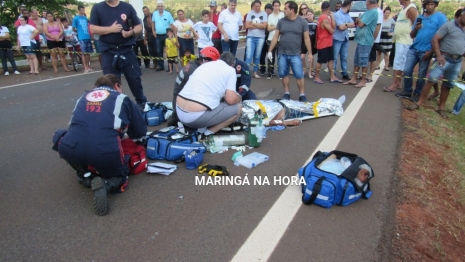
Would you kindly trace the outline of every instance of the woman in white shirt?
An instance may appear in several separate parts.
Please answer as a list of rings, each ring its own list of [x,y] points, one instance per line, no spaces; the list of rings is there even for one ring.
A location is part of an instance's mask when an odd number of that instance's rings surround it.
[[[14,58],[12,48],[12,44],[10,38],[10,34],[8,28],[4,26],[0,23],[0,59],[2,60],[2,64],[4,72],[5,75],[9,75],[9,73],[7,65],[7,59],[9,60],[14,72],[14,74],[20,74],[20,73],[17,69],[17,67]]]
[[[37,29],[27,23],[29,17],[25,16],[21,16],[19,19],[20,25],[17,29],[17,42],[26,56],[30,66],[30,70],[29,74],[33,74],[37,75],[39,74],[38,67],[38,61],[36,55],[38,48],[38,44],[34,38],[40,33]]]
[[[178,19],[173,23],[177,30],[177,35],[178,41],[180,46],[179,51],[181,57],[183,56],[185,49],[189,49],[193,55],[194,53],[194,37],[197,33],[192,28],[194,24],[190,19],[186,18],[183,10],[179,10],[177,11]]]

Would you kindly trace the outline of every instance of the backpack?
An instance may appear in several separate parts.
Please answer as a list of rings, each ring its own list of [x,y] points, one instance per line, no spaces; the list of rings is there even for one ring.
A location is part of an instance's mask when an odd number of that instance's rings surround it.
[[[122,145],[124,155],[129,157],[128,163],[130,171],[130,174],[137,174],[141,173],[147,169],[147,162],[145,148],[142,146],[137,144],[131,139],[123,139],[125,140],[121,140],[121,147]]]
[[[355,202],[361,198],[368,199],[372,193],[370,189],[369,181],[374,177],[374,173],[370,165],[362,158],[354,154],[338,151],[333,151],[324,153],[320,151],[313,156],[312,161],[298,170],[299,178],[304,177],[305,184],[302,184],[302,202],[307,205],[315,204],[326,208],[330,208],[335,204],[337,205],[346,206]],[[347,167],[339,163],[345,162]]]

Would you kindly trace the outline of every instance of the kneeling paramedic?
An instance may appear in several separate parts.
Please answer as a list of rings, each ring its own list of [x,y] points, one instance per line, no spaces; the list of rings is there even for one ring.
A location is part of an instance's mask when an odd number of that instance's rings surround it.
[[[236,91],[242,96],[242,100],[257,100],[256,96],[252,91],[250,88],[251,86],[251,77],[249,67],[245,62],[241,60],[236,58],[235,67],[237,79],[236,82]]]
[[[128,182],[129,168],[128,164],[129,156],[124,155],[121,141],[126,135],[132,139],[140,139],[146,136],[147,127],[136,104],[129,99],[123,92],[121,82],[117,76],[109,74],[99,78],[96,82],[93,90],[87,92],[78,99],[67,131],[61,130],[56,131],[53,139],[54,145],[53,149],[59,152],[60,157],[66,160],[77,172],[79,182],[87,187],[91,186],[94,193],[93,206],[96,213],[101,216],[108,214],[108,204],[107,193],[115,193],[124,192]]]

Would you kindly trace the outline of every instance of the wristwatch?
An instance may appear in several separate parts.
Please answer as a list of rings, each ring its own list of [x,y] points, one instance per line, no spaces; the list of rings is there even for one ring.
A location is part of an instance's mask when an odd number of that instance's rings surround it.
[[[348,27],[348,25],[349,24],[345,23],[345,26]]]
[[[135,33],[133,29],[132,30],[132,36],[135,36]]]

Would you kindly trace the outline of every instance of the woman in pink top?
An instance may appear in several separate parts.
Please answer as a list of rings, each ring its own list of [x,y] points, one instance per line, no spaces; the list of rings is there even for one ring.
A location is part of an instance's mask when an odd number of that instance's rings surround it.
[[[44,24],[43,29],[46,36],[47,44],[48,49],[50,50],[52,59],[52,63],[55,73],[58,73],[57,66],[57,54],[59,54],[61,62],[63,66],[65,72],[71,71],[67,67],[67,65],[64,51],[66,47],[65,42],[63,39],[63,28],[61,23],[56,22],[52,14],[47,12],[47,18],[48,22]]]

